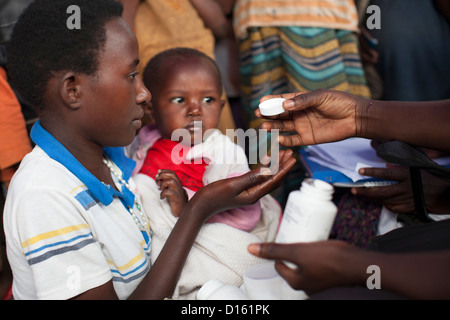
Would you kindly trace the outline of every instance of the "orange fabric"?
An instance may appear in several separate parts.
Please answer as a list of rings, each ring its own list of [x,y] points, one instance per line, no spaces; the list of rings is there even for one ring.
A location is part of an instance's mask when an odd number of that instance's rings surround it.
[[[165,50],[176,47],[187,47],[194,48],[205,53],[214,59],[214,47],[215,41],[211,30],[207,29],[202,20],[195,9],[191,4],[189,0],[147,0],[140,3],[135,20],[135,33],[139,43],[140,55],[140,67],[141,71],[152,57],[158,53]]]
[[[2,181],[7,181],[11,178],[12,172],[6,169],[20,162],[25,155],[32,150],[26,127],[25,120],[22,113],[20,104],[7,81],[6,71],[2,68],[0,68],[0,172]]]

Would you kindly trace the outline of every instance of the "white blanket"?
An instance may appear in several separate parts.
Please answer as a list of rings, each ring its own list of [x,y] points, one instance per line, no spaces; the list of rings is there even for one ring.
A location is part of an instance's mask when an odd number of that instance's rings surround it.
[[[281,209],[278,203],[270,195],[261,198],[262,217],[256,228],[250,233],[231,227],[222,223],[208,223],[203,226],[190,252],[175,290],[172,299],[195,299],[198,289],[210,279],[219,279],[225,283],[240,286],[242,282],[242,273],[251,266],[265,261],[248,253],[247,248],[248,244],[258,242],[274,241],[278,225]],[[152,263],[154,262],[162,249],[177,220],[172,214],[167,199],[160,201],[160,191],[152,178],[142,174],[137,174],[134,179],[140,194],[145,196],[141,198],[145,211],[149,217],[153,234],[151,256]]]

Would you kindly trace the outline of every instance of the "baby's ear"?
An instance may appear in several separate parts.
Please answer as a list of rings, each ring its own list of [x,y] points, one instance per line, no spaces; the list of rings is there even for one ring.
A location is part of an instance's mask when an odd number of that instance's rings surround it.
[[[143,125],[155,125],[156,123],[154,118],[153,111],[152,103],[151,102],[147,102],[143,104],[144,113],[143,120],[142,118]]]

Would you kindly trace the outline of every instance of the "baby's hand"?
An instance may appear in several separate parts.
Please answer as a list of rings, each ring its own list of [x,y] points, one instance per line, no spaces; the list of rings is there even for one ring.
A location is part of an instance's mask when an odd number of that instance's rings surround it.
[[[175,172],[167,169],[158,170],[158,174],[156,175],[155,180],[161,191],[160,199],[167,198],[173,214],[174,216],[179,217],[184,207],[188,201],[188,197],[186,192],[182,186],[180,181],[177,176]]]

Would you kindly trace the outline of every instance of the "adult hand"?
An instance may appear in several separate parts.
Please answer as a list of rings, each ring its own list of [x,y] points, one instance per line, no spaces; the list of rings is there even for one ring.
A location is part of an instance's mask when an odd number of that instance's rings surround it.
[[[378,200],[389,210],[396,213],[414,213],[415,211],[409,168],[402,167],[397,165],[387,164],[387,168],[363,168],[358,172],[362,175],[378,178],[384,180],[391,180],[399,182],[389,186],[366,188],[352,188],[352,194],[363,196]],[[450,213],[450,201],[449,197],[450,183],[429,173],[423,171],[421,172],[425,203],[428,212],[439,214],[446,214]]]
[[[254,244],[249,245],[248,251],[257,256],[263,258],[276,260],[275,267],[278,272],[289,284],[293,288],[297,290],[303,290],[309,294],[315,293],[331,287],[353,285],[361,283],[367,277],[365,273],[365,268],[358,268],[356,263],[354,263],[353,258],[358,256],[361,250],[346,243],[341,241],[322,241],[320,242],[285,244],[270,243]],[[288,261],[293,263],[299,267],[292,269],[280,261]]]
[[[249,172],[243,175],[237,177],[220,180],[207,185],[198,191],[191,199],[188,204],[193,205],[206,215],[205,219],[215,213],[242,206],[253,204],[263,196],[275,189],[280,183],[285,174],[292,168],[296,161],[291,150],[280,150],[278,158],[279,163],[278,166],[272,166],[277,168],[277,172],[272,172],[269,168],[263,167]]]
[[[282,132],[294,133],[295,135],[279,136],[279,143],[287,147],[316,144],[341,140],[354,136],[358,136],[360,129],[361,131],[360,114],[364,111],[364,106],[369,104],[368,100],[337,91],[323,89],[305,93],[292,93],[288,94],[265,96],[260,100],[263,101],[271,98],[280,97],[289,99],[282,104],[286,111],[278,116],[266,117],[273,120],[262,124],[262,128],[268,130],[278,129]],[[258,108],[256,112],[257,117],[262,117]]]

